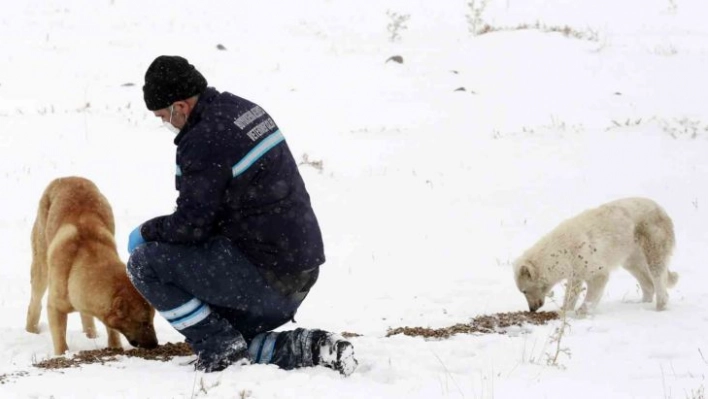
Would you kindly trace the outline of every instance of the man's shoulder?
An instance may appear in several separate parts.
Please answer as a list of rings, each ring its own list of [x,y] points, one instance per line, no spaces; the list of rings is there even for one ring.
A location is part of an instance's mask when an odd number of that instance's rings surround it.
[[[253,140],[248,136],[248,132],[268,115],[259,106],[252,102],[228,92],[216,92],[215,90],[207,94],[204,99],[208,101],[204,106],[199,115],[200,119],[182,139],[178,145],[178,153],[182,156],[201,156],[207,153],[214,155],[219,154],[239,154],[253,146]]]
[[[223,92],[219,94],[219,98],[212,102],[213,106],[204,116],[204,119],[208,120],[208,125],[217,124],[223,130],[224,126],[228,126],[228,130],[232,131],[237,134],[240,139],[246,140],[252,143],[257,141],[262,137],[279,129],[271,116],[259,105],[251,101],[227,92]]]
[[[210,108],[219,108],[221,112],[227,111],[231,113],[239,114],[247,111],[251,108],[258,105],[251,101],[227,91],[219,92],[212,99]]]

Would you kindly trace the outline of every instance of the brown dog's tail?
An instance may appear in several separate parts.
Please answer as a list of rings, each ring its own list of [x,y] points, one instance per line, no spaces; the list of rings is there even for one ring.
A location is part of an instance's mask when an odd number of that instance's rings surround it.
[[[37,211],[37,215],[35,221],[35,228],[39,234],[45,234],[45,227],[48,215],[49,210],[51,206],[51,197],[50,192],[52,185],[50,184],[45,190],[42,195],[38,205]]]
[[[679,279],[679,274],[676,272],[669,271],[668,274],[668,286],[669,288],[673,288],[677,283]]]
[[[50,268],[67,270],[70,268],[77,251],[78,251],[79,237],[78,229],[72,224],[64,224],[58,229],[48,247],[47,252],[47,260]]]

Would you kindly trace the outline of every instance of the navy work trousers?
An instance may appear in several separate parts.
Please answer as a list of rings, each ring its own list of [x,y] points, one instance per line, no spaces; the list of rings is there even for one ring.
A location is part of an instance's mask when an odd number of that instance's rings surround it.
[[[134,250],[128,262],[128,272],[132,282],[145,298],[183,334],[188,330],[184,326],[195,325],[181,320],[171,320],[169,316],[173,310],[178,312],[194,303],[207,305],[207,312],[216,314],[225,320],[249,342],[258,334],[278,327],[292,320],[305,295],[285,295],[272,286],[260,273],[257,267],[250,262],[231,241],[224,237],[216,237],[198,245],[186,245],[152,242],[141,245]],[[188,310],[193,313],[188,317],[199,317],[199,310]],[[187,337],[199,341],[200,337]]]

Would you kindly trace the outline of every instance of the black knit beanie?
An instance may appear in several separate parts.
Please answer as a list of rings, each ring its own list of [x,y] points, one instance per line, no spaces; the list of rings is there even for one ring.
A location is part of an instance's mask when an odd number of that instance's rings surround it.
[[[148,110],[153,111],[169,107],[174,102],[186,99],[203,92],[207,86],[207,82],[203,75],[183,57],[162,55],[156,58],[148,68],[145,75],[145,83],[143,87],[144,99]]]

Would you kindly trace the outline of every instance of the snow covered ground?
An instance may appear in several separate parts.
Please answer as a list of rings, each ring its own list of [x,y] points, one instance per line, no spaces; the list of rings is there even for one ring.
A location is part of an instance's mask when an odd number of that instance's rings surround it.
[[[5,398],[595,398],[702,398],[708,366],[708,290],[708,245],[708,78],[706,3],[699,0],[501,0],[448,2],[385,0],[368,4],[353,0],[231,1],[28,0],[3,3],[0,21],[0,243],[5,258],[0,264],[0,397]],[[119,253],[127,260],[127,236],[135,225],[174,207],[172,136],[143,106],[141,87],[145,69],[158,54],[182,54],[199,68],[212,85],[258,102],[275,117],[295,155],[304,162],[301,168],[324,233],[328,260],[314,289],[297,314],[298,326],[360,333],[353,341],[361,367],[347,380],[324,368],[287,371],[264,365],[233,367],[216,374],[196,373],[179,358],[167,363],[130,358],[116,362],[55,371],[33,368],[32,364],[53,356],[46,318],[39,336],[23,331],[29,295],[30,233],[39,196],[51,178],[76,174],[93,179],[115,207]],[[615,272],[596,314],[582,320],[571,316],[555,366],[546,362],[557,350],[552,341],[559,323],[516,329],[507,335],[459,336],[440,341],[402,336],[385,337],[387,329],[403,326],[445,327],[488,313],[526,310],[525,300],[514,286],[510,262],[557,223],[587,208],[624,196],[649,196],[664,206],[675,222],[678,246],[670,267],[682,276],[665,313],[641,302],[637,283],[624,271]],[[68,324],[71,353],[105,347],[105,331],[95,341],[82,336],[77,315]],[[155,320],[160,342],[179,342],[182,337],[160,318]],[[470,32],[487,24],[492,32],[479,35]],[[385,60],[399,54],[404,64]],[[548,301],[544,311],[558,308]]]

